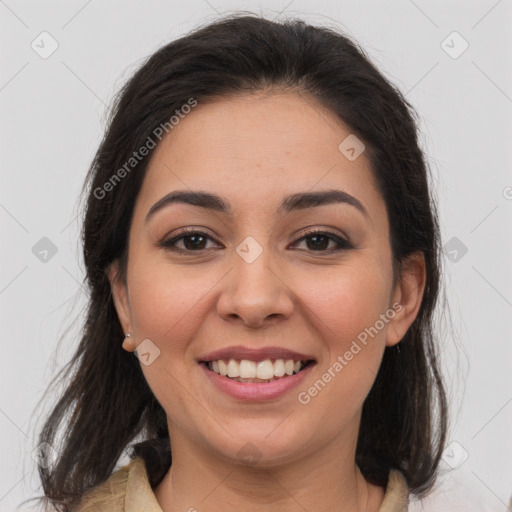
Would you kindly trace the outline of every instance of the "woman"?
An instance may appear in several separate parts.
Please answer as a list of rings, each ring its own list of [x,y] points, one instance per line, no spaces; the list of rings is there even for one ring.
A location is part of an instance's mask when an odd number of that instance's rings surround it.
[[[240,14],[217,21],[161,48],[136,72],[117,97],[106,134],[90,168],[83,240],[90,300],[81,343],[69,366],[71,381],[44,426],[39,439],[58,450],[56,461],[40,469],[47,504],[59,510],[194,511],[266,510],[405,511],[412,496],[424,497],[433,486],[445,440],[447,424],[445,392],[438,367],[432,321],[440,281],[439,230],[413,111],[401,94],[380,74],[357,45],[336,32],[297,21],[280,23]],[[115,465],[129,449],[132,461],[118,470]],[[61,427],[64,431],[62,446],[56,447]]]

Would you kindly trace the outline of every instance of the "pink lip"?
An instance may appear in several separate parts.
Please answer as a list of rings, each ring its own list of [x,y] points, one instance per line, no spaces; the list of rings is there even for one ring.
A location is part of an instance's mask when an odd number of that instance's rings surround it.
[[[231,359],[240,360],[245,359],[257,362],[263,361],[267,359],[279,359],[299,361],[305,361],[314,360],[314,356],[299,353],[278,347],[265,347],[257,349],[249,348],[241,346],[233,346],[227,348],[214,351],[207,354],[199,358],[197,362],[203,362],[221,360],[227,360]]]
[[[224,376],[222,376],[208,369],[205,364],[200,364],[206,375],[217,388],[224,393],[234,398],[247,401],[261,401],[279,398],[287,392],[296,387],[302,382],[309,373],[315,364],[310,364],[297,374],[291,376],[283,377],[275,381],[267,383],[247,383],[239,382]]]

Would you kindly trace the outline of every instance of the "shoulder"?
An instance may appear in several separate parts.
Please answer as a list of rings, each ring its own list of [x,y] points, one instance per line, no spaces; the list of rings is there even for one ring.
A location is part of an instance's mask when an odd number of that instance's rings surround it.
[[[379,512],[408,512],[409,492],[407,482],[403,474],[398,469],[391,469],[389,475],[387,486],[383,501],[379,510]]]
[[[141,457],[136,457],[128,464],[117,470],[104,482],[90,489],[84,496],[75,512],[126,512],[132,510],[145,510],[149,512],[161,512],[148,480],[144,461]]]

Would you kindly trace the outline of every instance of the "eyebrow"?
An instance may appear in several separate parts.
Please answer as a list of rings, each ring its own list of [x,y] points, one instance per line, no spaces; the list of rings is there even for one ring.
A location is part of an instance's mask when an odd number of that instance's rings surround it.
[[[343,191],[334,189],[324,191],[297,193],[285,197],[277,211],[279,213],[287,213],[296,210],[300,210],[332,204],[344,203],[354,207],[367,217],[369,216],[367,211],[359,200],[353,196]],[[156,202],[150,209],[146,216],[146,222],[158,211],[172,204],[178,203],[194,205],[210,210],[230,215],[232,211],[229,202],[217,195],[208,192],[198,191],[177,190],[169,193]]]

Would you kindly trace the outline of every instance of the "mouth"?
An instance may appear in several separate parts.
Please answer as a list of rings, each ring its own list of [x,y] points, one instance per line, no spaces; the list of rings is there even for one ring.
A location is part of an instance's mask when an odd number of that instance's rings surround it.
[[[202,369],[204,374],[217,390],[230,397],[240,401],[257,402],[279,400],[307,379],[317,361],[311,354],[301,353],[277,346],[268,346],[256,348],[239,345],[223,348],[203,355],[196,361]]]
[[[242,383],[251,383],[266,384],[299,374],[317,362],[313,359],[307,359],[303,360],[276,358],[278,359],[267,359],[260,361],[256,361],[248,359],[218,359],[207,361],[198,361],[203,365],[211,372],[234,381]]]

